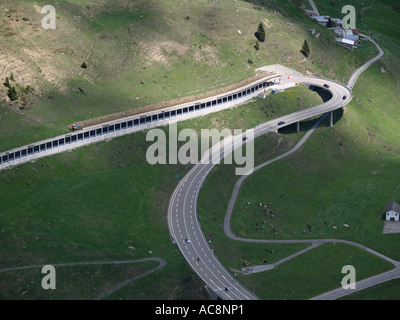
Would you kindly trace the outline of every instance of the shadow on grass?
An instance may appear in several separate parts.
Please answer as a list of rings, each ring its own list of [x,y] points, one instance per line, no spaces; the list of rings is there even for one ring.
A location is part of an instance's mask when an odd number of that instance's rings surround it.
[[[315,86],[311,85],[309,88],[310,90],[315,92],[320,96],[324,103],[328,101],[332,98],[332,93],[329,91],[321,87],[317,86]]]

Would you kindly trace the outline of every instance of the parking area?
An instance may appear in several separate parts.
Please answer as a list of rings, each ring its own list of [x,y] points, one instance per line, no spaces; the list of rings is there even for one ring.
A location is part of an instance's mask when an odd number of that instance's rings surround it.
[[[383,234],[400,233],[400,222],[398,221],[385,221],[383,230]]]

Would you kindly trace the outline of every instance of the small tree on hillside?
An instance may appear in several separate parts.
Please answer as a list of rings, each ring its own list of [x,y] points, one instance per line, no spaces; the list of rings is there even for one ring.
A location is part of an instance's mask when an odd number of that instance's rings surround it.
[[[14,86],[10,86],[7,94],[11,101],[14,101],[18,99],[18,96],[16,90]]]
[[[10,86],[10,84],[8,76],[5,78],[5,82],[3,83],[4,85],[5,86],[9,88]]]
[[[257,32],[255,32],[255,36],[259,42],[264,42],[265,40],[266,34],[265,29],[262,22],[261,21],[258,27]]]
[[[327,24],[327,28],[335,28],[337,25],[337,23],[330,18],[332,17],[329,17]]]
[[[306,40],[305,40],[303,44],[302,50],[301,50],[305,57],[308,57],[310,53],[310,49],[308,44]]]

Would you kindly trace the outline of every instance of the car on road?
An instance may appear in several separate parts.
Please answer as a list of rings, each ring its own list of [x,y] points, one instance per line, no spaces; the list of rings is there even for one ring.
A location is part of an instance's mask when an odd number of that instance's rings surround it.
[[[278,124],[278,125],[282,125],[286,123],[283,121],[280,121]]]
[[[186,238],[185,241],[187,243],[191,243],[191,242],[190,238]]]
[[[322,85],[326,88],[330,88],[331,87],[327,84]]]
[[[243,137],[243,141],[246,141],[247,139],[247,137]]]
[[[343,99],[343,100],[347,98],[347,96],[345,94],[342,99]]]

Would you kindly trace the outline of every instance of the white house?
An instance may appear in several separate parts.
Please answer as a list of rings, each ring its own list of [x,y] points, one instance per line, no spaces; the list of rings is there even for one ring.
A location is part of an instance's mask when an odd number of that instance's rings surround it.
[[[343,38],[350,40],[356,41],[354,42],[357,44],[359,40],[359,35],[354,35],[352,31],[352,30],[348,29],[350,30],[343,30]]]
[[[400,221],[400,206],[399,204],[395,202],[390,202],[386,207],[386,221]]]
[[[357,35],[348,35],[350,36],[346,36],[343,38],[354,41],[355,43],[355,45],[359,45],[359,36]]]
[[[317,20],[318,23],[325,26],[327,25],[329,17],[327,16],[313,16],[310,18]]]
[[[341,45],[349,49],[353,50],[355,46],[355,41],[343,38],[336,38],[336,42]]]
[[[347,29],[343,30],[343,37],[350,36],[354,35],[353,34],[352,30],[350,29]]]

